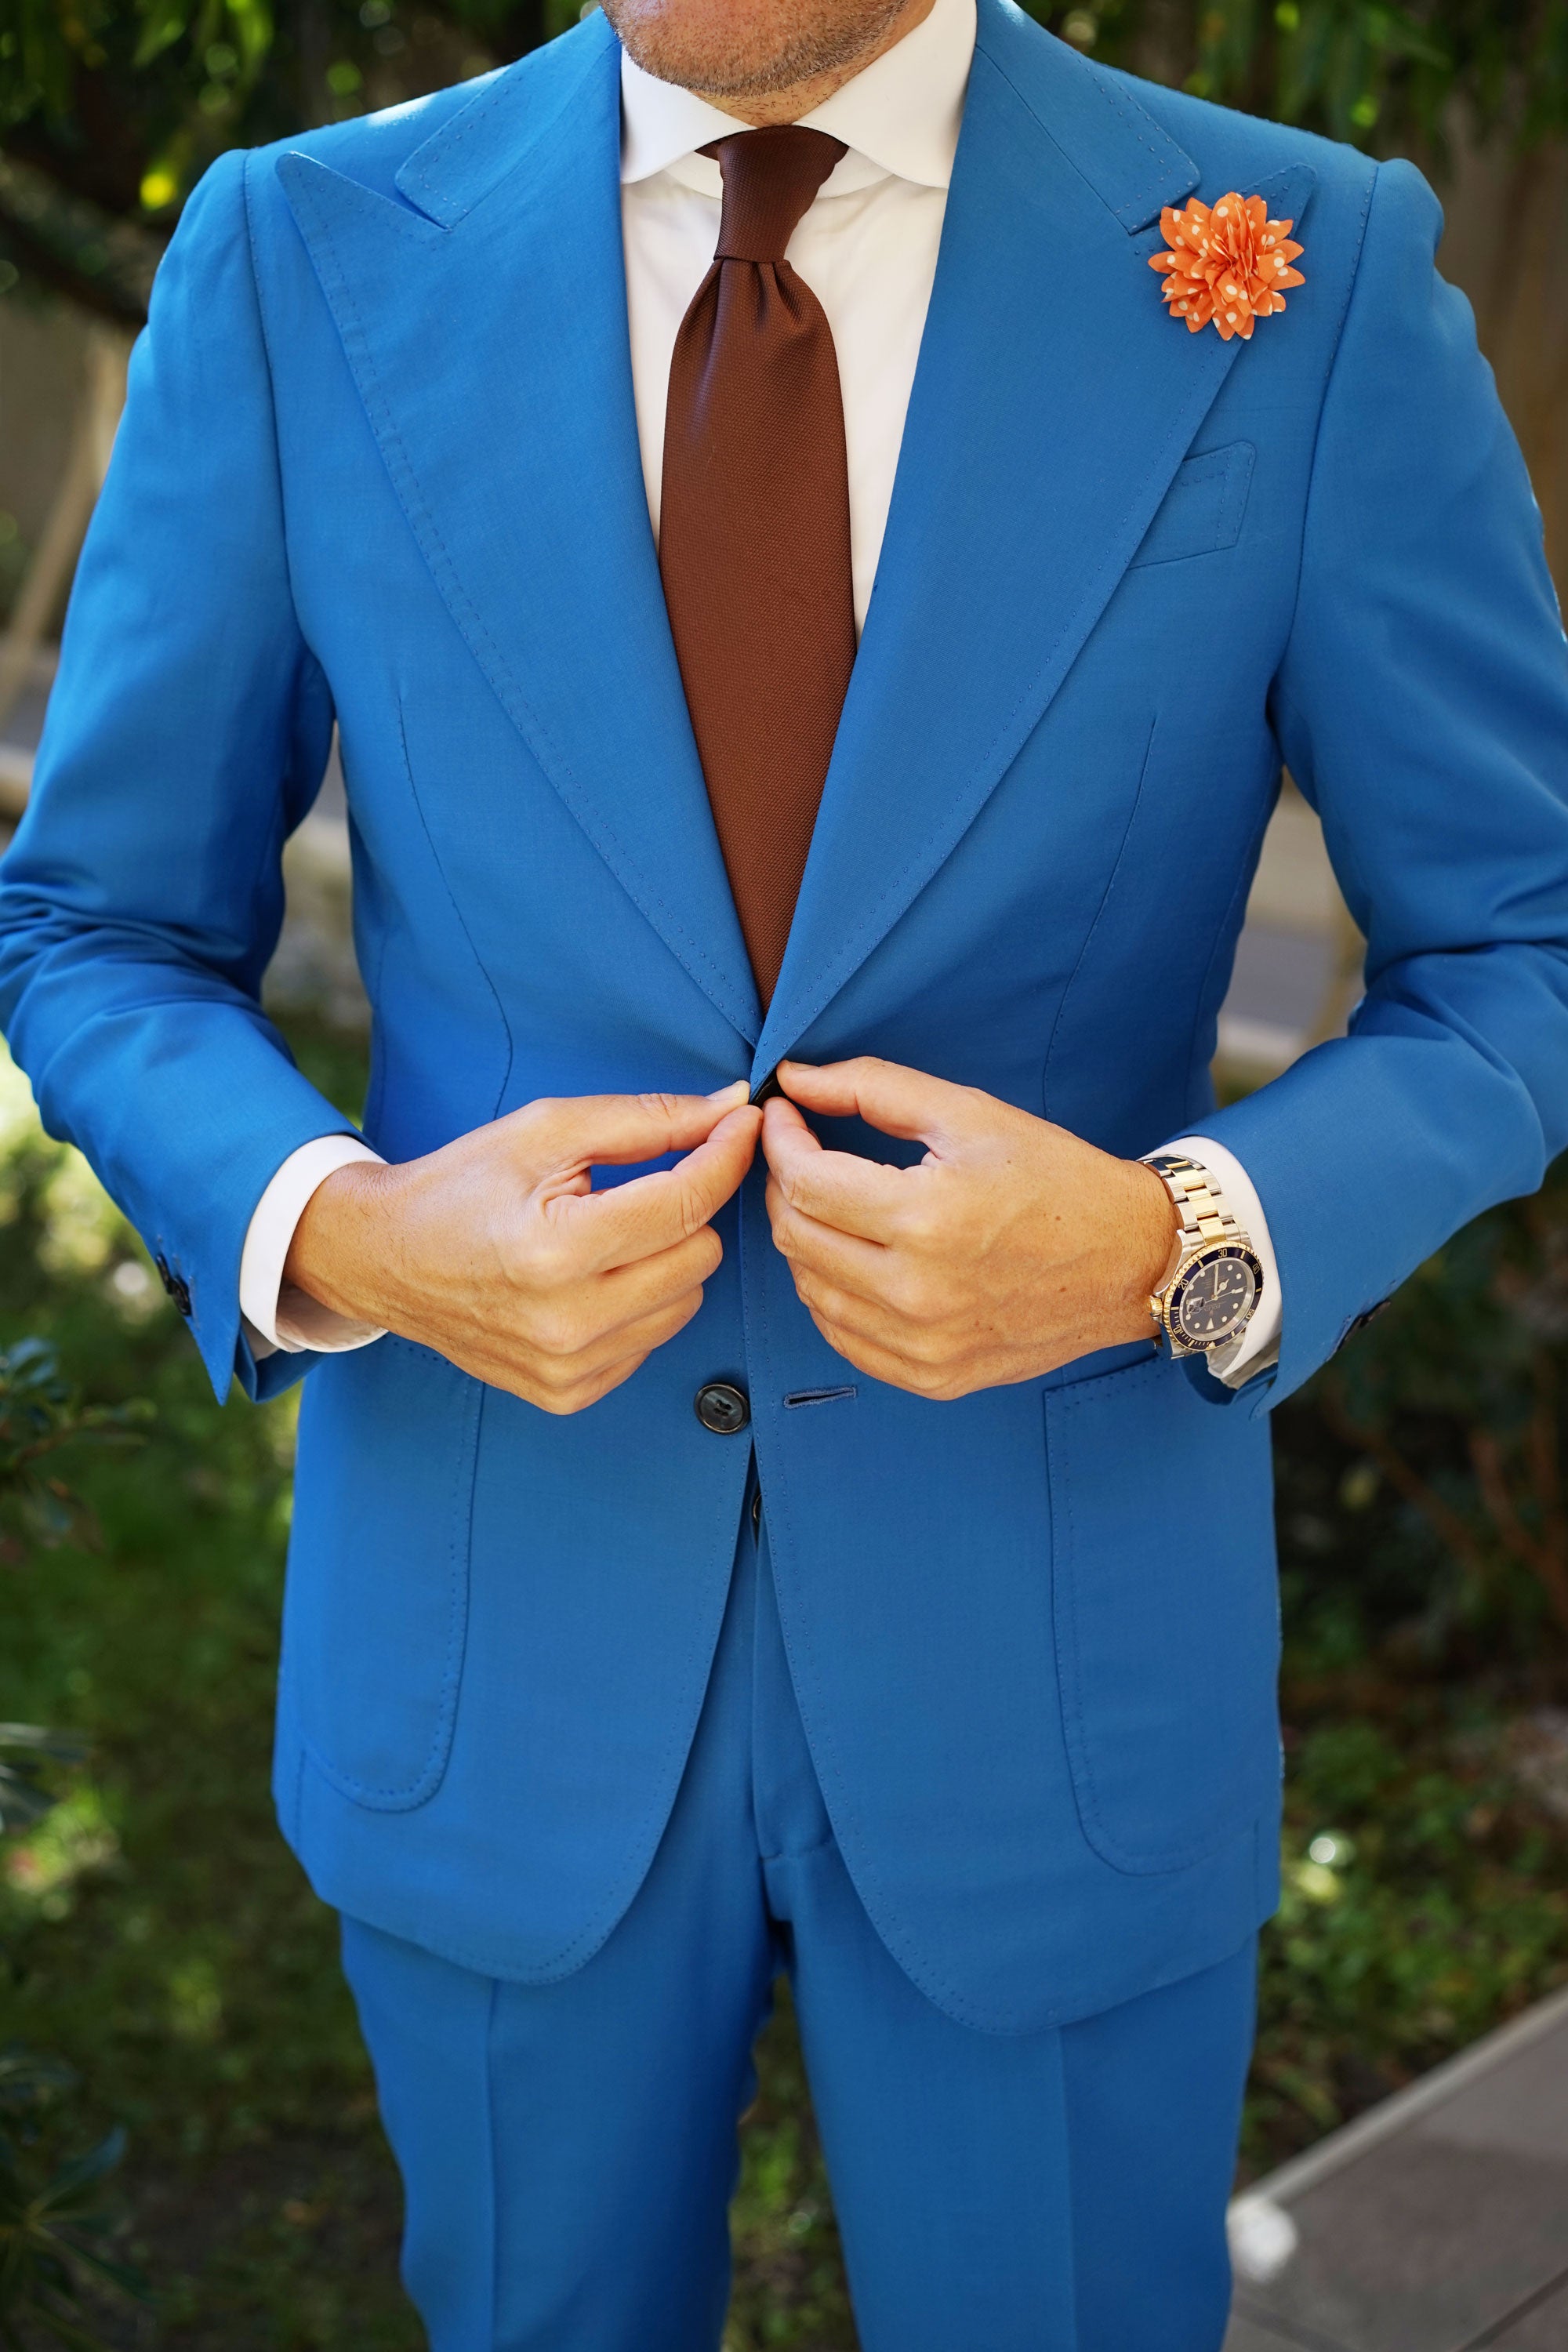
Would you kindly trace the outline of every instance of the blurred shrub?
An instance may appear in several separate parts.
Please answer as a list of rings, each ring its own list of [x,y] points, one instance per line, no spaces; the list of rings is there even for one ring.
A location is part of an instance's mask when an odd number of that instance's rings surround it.
[[[1281,1696],[1287,1758],[1283,1906],[1263,1937],[1260,2022],[1247,2120],[1248,2165],[1261,2170],[1440,2061],[1568,1979],[1568,1630],[1562,1475],[1568,1374],[1568,1162],[1559,1163],[1538,1196],[1482,1215],[1417,1271],[1384,1313],[1274,1417],[1285,1646]]]
[[[76,2352],[92,2352],[100,2340],[85,2318],[96,2286],[145,2298],[140,2276],[111,2255],[117,2219],[101,2202],[102,2184],[123,2153],[123,2133],[112,2129],[89,2149],[62,2158],[55,2152],[61,2124],[54,2110],[79,2087],[74,2071],[59,2060],[14,2045],[0,2049],[0,2342],[20,2347],[19,2325]],[[30,1550],[91,1537],[91,1518],[51,1465],[63,1446],[82,1443],[125,1442],[146,1414],[136,1405],[111,1408],[85,1406],[61,1377],[52,1350],[38,1339],[25,1339],[0,1356],[0,1558],[15,1567]],[[0,1724],[0,1835],[21,1829],[42,1833],[67,1811],[50,1771],[82,1762],[86,1744],[76,1735],[21,1724]]]
[[[1333,1504],[1339,1539],[1401,1588],[1420,1580],[1387,1633],[1430,1661],[1479,1662],[1526,1670],[1540,1687],[1568,1686],[1568,1496],[1564,1489],[1568,1416],[1568,1160],[1555,1164],[1537,1196],[1496,1209],[1467,1227],[1415,1274],[1383,1314],[1320,1375],[1281,1433],[1300,1432],[1321,1457],[1304,1417],[1315,1416],[1344,1458]]]
[[[98,2352],[102,2341],[85,2316],[94,2286],[103,2286],[145,2301],[145,2289],[138,2274],[106,2252],[116,2233],[116,2217],[101,2204],[102,2183],[122,2156],[124,2135],[114,2129],[86,2152],[51,2168],[31,2161],[48,2103],[77,2086],[70,2069],[25,2052],[0,2052],[0,2340],[18,2350],[26,2339],[16,2332],[17,2322],[73,2352]]]
[[[28,1339],[0,1353],[0,1561],[17,1562],[30,1547],[51,1548],[69,1538],[93,1540],[91,1517],[51,1465],[61,1447],[87,1441],[101,1444],[132,1442],[149,1410],[140,1402],[113,1406],[86,1406],[61,1376],[53,1349],[37,1339]]]

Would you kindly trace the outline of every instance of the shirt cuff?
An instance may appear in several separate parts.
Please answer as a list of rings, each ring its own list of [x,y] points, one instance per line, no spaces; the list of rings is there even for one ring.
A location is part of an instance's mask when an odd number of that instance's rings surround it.
[[[1282,1326],[1282,1304],[1278,1265],[1261,1203],[1254,1185],[1238,1160],[1223,1144],[1200,1135],[1187,1135],[1161,1147],[1161,1155],[1180,1154],[1204,1168],[1226,1199],[1262,1268],[1263,1279],[1259,1302],[1234,1354],[1219,1365],[1210,1360],[1205,1369],[1221,1383],[1234,1390],[1278,1362]]]
[[[381,1329],[334,1312],[283,1279],[285,1262],[301,1213],[319,1185],[340,1168],[357,1162],[385,1163],[357,1136],[346,1133],[318,1138],[295,1150],[276,1171],[253,1213],[242,1251],[238,1297],[247,1339],[258,1360],[275,1352],[341,1352],[363,1347],[384,1335]]]

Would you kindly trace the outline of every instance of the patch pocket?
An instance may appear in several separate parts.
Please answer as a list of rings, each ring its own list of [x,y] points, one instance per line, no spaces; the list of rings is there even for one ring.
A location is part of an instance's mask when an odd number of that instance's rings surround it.
[[[427,1349],[390,1336],[363,1349],[328,1358],[314,1368],[302,1400],[283,1636],[282,1696],[314,1765],[341,1793],[373,1811],[412,1811],[436,1793],[451,1746],[467,1630],[471,1513],[482,1385]]]
[[[1164,563],[1230,549],[1237,540],[1246,510],[1256,455],[1253,444],[1241,442],[1189,457],[1179,469],[1129,568]]]
[[[1056,1646],[1066,1739],[1080,1822],[1090,1845],[1118,1870],[1142,1874],[1192,1866],[1241,1834],[1275,1799],[1279,1769],[1277,1700],[1279,1613],[1273,1546],[1271,1465],[1268,1423],[1208,1408],[1176,1365],[1150,1360],[1046,1393]]]

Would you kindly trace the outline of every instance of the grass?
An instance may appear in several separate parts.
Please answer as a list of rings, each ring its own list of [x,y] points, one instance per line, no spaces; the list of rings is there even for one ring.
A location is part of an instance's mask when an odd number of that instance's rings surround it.
[[[10,1849],[0,1891],[0,1943],[10,1967],[0,2042],[15,2039],[65,2054],[85,2077],[88,2108],[71,2117],[79,2137],[112,2119],[129,2126],[132,2152],[123,2174],[134,2253],[159,2287],[166,2342],[237,2352],[352,2345],[376,2352],[410,2352],[422,2341],[395,2284],[396,2192],[348,2000],[335,1972],[333,1926],[279,1843],[268,1803],[268,1722],[294,1413],[216,1406],[194,1350],[132,1239],[72,1158],[39,1148],[16,1106],[8,1154],[12,1228],[0,1277],[0,1326],[8,1339],[37,1329],[96,1398],[149,1397],[157,1412],[145,1444],[66,1463],[102,1530],[100,1549],[61,1549],[0,1571],[5,1619],[0,1714],[83,1727],[94,1742],[90,1764],[39,1832]]]
[[[395,2284],[397,2190],[335,1956],[334,1928],[277,1836],[266,1794],[269,1724],[293,1423],[292,1407],[215,1406],[195,1353],[133,1239],[73,1157],[41,1142],[19,1080],[0,1099],[0,1345],[38,1331],[95,1400],[149,1397],[157,1413],[142,1445],[62,1463],[95,1512],[101,1541],[0,1565],[0,1716],[79,1727],[93,1741],[89,1765],[64,1780],[65,1802],[33,1837],[8,1844],[0,1875],[0,2046],[15,2039],[68,2057],[85,2083],[58,2127],[76,2146],[119,2120],[132,2134],[121,2180],[128,2248],[157,2286],[157,2316],[111,2315],[107,2340],[220,2352],[416,2352],[423,2338]],[[1524,1701],[1506,1678],[1445,1681],[1398,1648],[1405,1591],[1384,1597],[1365,1569],[1367,1530],[1399,1531],[1357,1463],[1336,1453],[1300,1407],[1282,1422],[1290,1780],[1287,1905],[1266,1943],[1262,2029],[1247,2123],[1246,2167],[1261,2169],[1568,1976],[1568,1834],[1510,1769],[1509,1726]],[[851,2352],[854,2339],[797,2049],[785,2007],[763,2041],[761,2093],[746,2130],[730,2352]],[[317,1083],[352,1107],[360,1083],[355,1052],[306,1032],[296,1042]],[[1414,1537],[1405,1584],[1424,1573]]]

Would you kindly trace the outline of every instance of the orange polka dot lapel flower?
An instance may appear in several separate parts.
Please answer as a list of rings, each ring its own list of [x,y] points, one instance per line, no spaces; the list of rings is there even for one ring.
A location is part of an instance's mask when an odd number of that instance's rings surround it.
[[[1289,238],[1293,221],[1268,219],[1263,197],[1231,191],[1210,208],[1193,198],[1183,210],[1165,206],[1160,223],[1169,248],[1151,256],[1149,267],[1164,275],[1163,297],[1172,312],[1195,332],[1212,320],[1223,340],[1251,338],[1255,322],[1285,310],[1284,289],[1304,284],[1303,274],[1289,266],[1303,249]]]

